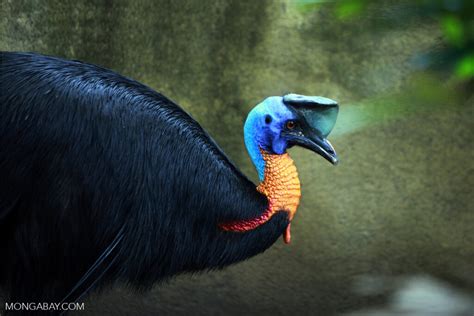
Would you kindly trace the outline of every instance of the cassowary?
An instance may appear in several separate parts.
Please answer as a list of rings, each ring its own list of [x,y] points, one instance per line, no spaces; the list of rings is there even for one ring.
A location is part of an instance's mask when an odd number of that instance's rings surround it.
[[[334,126],[338,110],[338,103],[326,98],[289,94],[282,97],[268,97],[248,114],[244,128],[245,145],[259,175],[260,183],[257,187],[241,173],[197,122],[172,101],[144,85],[106,69],[94,65],[28,53],[2,52],[1,56],[0,107],[0,284],[7,302],[75,302],[92,290],[117,281],[145,289],[157,282],[179,273],[220,268],[258,254],[269,248],[283,233],[286,243],[290,238],[290,223],[300,201],[300,184],[295,166],[286,150],[298,144],[317,153],[334,164],[338,161],[336,154],[326,137]]]

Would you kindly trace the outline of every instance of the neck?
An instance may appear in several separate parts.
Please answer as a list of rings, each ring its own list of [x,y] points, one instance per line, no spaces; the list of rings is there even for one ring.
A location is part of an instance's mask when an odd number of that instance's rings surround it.
[[[244,139],[247,151],[258,173],[260,181],[263,181],[264,175],[265,162],[261,153],[260,148],[256,140],[255,130],[254,126],[255,122],[254,123],[255,117],[249,116],[245,124],[244,129]]]
[[[288,152],[281,155],[271,154],[261,150],[262,159],[265,161],[264,174],[264,179],[258,185],[257,190],[266,196],[269,201],[269,209],[273,215],[276,211],[284,210],[288,212],[290,221],[291,221],[298,207],[301,195],[300,183],[296,167]]]
[[[258,172],[260,181],[257,190],[268,198],[268,207],[259,217],[250,220],[238,221],[222,224],[221,228],[228,231],[232,231],[245,232],[256,228],[269,220],[277,211],[284,211],[288,212],[288,217],[291,222],[299,204],[301,194],[299,177],[293,161],[287,152],[281,155],[271,154],[261,149],[256,140],[253,125],[252,118],[247,119],[244,129],[244,133],[245,143],[249,154]],[[289,223],[284,234],[284,242],[290,243],[290,225]]]
[[[292,220],[297,210],[301,196],[300,183],[296,167],[288,152],[280,155],[268,153],[260,149],[260,156],[263,163],[263,172],[258,172],[263,174],[257,187],[257,190],[266,196],[268,200],[268,207],[262,215],[262,216],[254,221],[245,224],[244,227],[253,229],[267,221],[278,211],[284,211],[288,212],[288,217],[290,221],[283,235],[284,243],[290,243],[291,237],[290,229]],[[258,171],[259,166],[253,161]]]
[[[221,228],[228,231],[243,232],[255,229],[269,220],[277,211],[284,211],[288,212],[288,217],[291,222],[299,204],[301,194],[300,187],[300,183],[295,165],[288,153],[280,155],[267,153],[263,150],[260,150],[258,161],[262,161],[262,173],[261,181],[257,187],[257,190],[266,196],[268,200],[268,207],[259,217],[249,220],[238,221],[227,223],[220,225]],[[290,243],[290,225],[289,223],[284,234],[284,242]],[[251,157],[258,170],[259,166],[255,163],[254,156]]]
[[[300,183],[297,171],[293,161],[287,152],[281,155],[268,153],[259,146],[255,132],[255,116],[249,115],[244,127],[244,138],[247,150],[252,161],[258,173],[260,182],[257,188],[257,190],[267,196],[269,203],[269,216],[279,210],[285,210],[289,212],[289,219],[292,219],[299,204],[301,194],[300,187]]]

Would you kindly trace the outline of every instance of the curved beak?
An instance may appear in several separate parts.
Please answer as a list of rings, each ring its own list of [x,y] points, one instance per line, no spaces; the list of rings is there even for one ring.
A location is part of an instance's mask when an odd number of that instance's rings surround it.
[[[338,157],[332,145],[328,140],[317,135],[306,135],[291,135],[289,144],[290,146],[294,145],[298,145],[305,148],[317,153],[334,165],[338,165]]]
[[[293,94],[288,94],[283,97],[283,103],[296,115],[301,127],[298,131],[288,131],[285,133],[290,147],[294,145],[298,145],[317,153],[334,165],[338,164],[338,157],[332,145],[326,138],[333,128],[336,122],[339,107],[336,101],[327,98],[315,96],[308,96]]]

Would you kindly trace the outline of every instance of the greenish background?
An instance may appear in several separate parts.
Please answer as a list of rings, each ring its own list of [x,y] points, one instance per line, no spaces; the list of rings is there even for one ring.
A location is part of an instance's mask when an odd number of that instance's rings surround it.
[[[336,168],[312,153],[298,148],[290,151],[299,170],[303,194],[301,205],[292,226],[292,244],[288,246],[279,241],[264,254],[221,271],[195,275],[182,275],[148,293],[133,293],[121,285],[87,299],[85,314],[196,315],[373,315],[423,315],[424,308],[439,305],[440,298],[432,293],[446,293],[448,310],[443,315],[468,315],[474,307],[472,296],[474,290],[473,105],[473,50],[474,10],[470,1],[364,1],[270,0],[158,1],[0,0],[0,50],[32,51],[99,64],[142,82],[161,92],[178,103],[208,130],[229,156],[253,180],[258,180],[243,145],[242,128],[247,112],[265,97],[289,92],[330,97],[340,102],[340,118],[330,138],[342,161]],[[406,286],[421,290],[413,294]]]

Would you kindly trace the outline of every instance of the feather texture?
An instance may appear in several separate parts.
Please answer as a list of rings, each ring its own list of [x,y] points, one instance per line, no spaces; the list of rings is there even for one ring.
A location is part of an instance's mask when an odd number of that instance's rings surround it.
[[[246,259],[263,251],[274,243],[288,224],[287,214],[283,211],[255,230],[244,233],[225,232],[218,228],[218,222],[255,218],[267,208],[267,199],[230,161],[198,123],[172,101],[140,83],[98,66],[35,54],[2,52],[0,56],[0,248],[2,252],[0,263],[0,283],[11,301],[45,301],[58,302],[68,294],[113,242],[121,230],[120,242],[115,246],[113,260],[103,274],[97,272],[93,286],[97,287],[119,280],[143,288],[182,272],[219,268]]]

